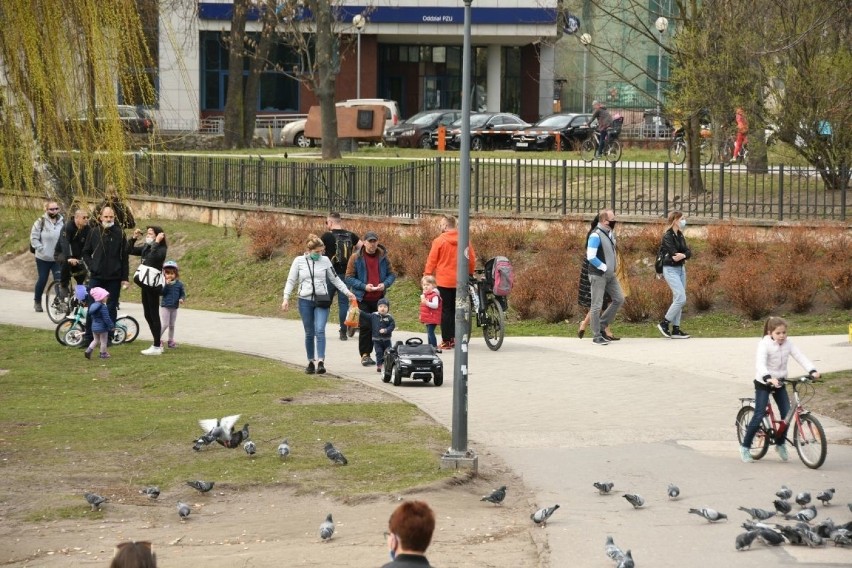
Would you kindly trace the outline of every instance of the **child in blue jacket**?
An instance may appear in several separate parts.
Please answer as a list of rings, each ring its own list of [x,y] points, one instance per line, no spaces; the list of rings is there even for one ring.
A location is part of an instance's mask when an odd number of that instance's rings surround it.
[[[91,327],[93,335],[93,339],[84,354],[87,359],[90,359],[94,348],[100,344],[100,359],[106,359],[110,358],[107,348],[110,334],[114,328],[114,324],[109,314],[108,308],[106,304],[109,294],[104,288],[96,287],[91,289],[90,294],[94,301],[88,309],[88,317],[91,322]]]
[[[179,279],[179,272],[177,262],[170,260],[163,263],[163,271],[165,282],[161,301],[160,316],[163,330],[168,330],[168,336],[167,347],[172,348],[178,347],[174,341],[175,325],[178,308],[184,304],[186,297],[185,287]]]

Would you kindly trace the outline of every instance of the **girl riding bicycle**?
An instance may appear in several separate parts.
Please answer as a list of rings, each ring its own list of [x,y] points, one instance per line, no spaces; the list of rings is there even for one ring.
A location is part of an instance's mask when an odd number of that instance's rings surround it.
[[[787,322],[779,317],[769,317],[764,326],[763,337],[758,345],[756,364],[754,415],[748,426],[740,448],[741,460],[746,463],[754,462],[749,450],[765,414],[771,393],[782,417],[786,416],[790,407],[789,397],[782,381],[786,379],[788,360],[791,356],[816,379],[820,377],[814,366],[787,337]],[[775,441],[777,451],[782,461],[787,461],[788,457],[784,435]]]

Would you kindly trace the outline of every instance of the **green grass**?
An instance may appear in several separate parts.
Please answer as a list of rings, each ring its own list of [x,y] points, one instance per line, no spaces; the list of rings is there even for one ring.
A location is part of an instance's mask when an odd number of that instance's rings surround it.
[[[71,496],[30,514],[40,518],[65,518],[87,512],[78,505],[84,491],[133,496],[143,485],[156,484],[164,490],[194,478],[216,481],[219,486],[284,485],[302,492],[326,491],[338,495],[383,493],[417,486],[453,476],[451,472],[439,469],[439,455],[449,444],[449,433],[426,417],[414,406],[378,394],[372,402],[345,402],[348,383],[335,378],[310,377],[277,361],[183,345],[173,357],[140,359],[134,345],[112,347],[110,361],[85,360],[80,350],[59,347],[51,332],[0,325],[0,381],[4,393],[0,425],[5,433],[0,443],[7,486],[58,486]],[[198,419],[242,413],[240,424],[248,422],[259,452],[250,459],[241,448],[229,450],[215,444],[200,453],[191,450],[192,440],[200,434]],[[333,467],[323,452],[324,441],[331,441],[351,459],[347,467]],[[294,452],[285,464],[276,455],[277,444],[287,436]]]

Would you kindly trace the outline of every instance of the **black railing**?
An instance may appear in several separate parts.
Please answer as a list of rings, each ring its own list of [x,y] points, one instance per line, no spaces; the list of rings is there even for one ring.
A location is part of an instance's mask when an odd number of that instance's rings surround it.
[[[623,215],[661,217],[676,208],[690,216],[711,219],[745,218],[771,220],[849,220],[849,188],[829,190],[815,170],[806,168],[771,167],[767,173],[751,173],[743,166],[710,165],[701,169],[703,192],[690,191],[688,171],[682,166],[644,162],[588,163],[577,160],[474,158],[471,163],[471,211],[475,213],[550,217],[571,214],[590,214],[608,205]],[[427,211],[458,209],[460,161],[447,158],[436,158],[394,166],[344,165],[270,159],[152,154],[130,156],[128,166],[136,183],[136,193],[167,198],[238,204],[266,209],[281,208],[314,211],[338,210],[354,214],[415,218]],[[69,161],[60,163],[60,177],[70,184],[74,169]],[[85,180],[103,188],[107,179]],[[96,168],[96,178],[103,178],[102,168]]]

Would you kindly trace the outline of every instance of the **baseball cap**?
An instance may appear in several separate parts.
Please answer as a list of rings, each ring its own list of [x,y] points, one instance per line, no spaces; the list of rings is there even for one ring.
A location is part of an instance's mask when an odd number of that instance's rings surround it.
[[[379,239],[378,235],[374,232],[372,231],[368,231],[364,236],[363,240],[366,241],[375,240],[379,240]]]

